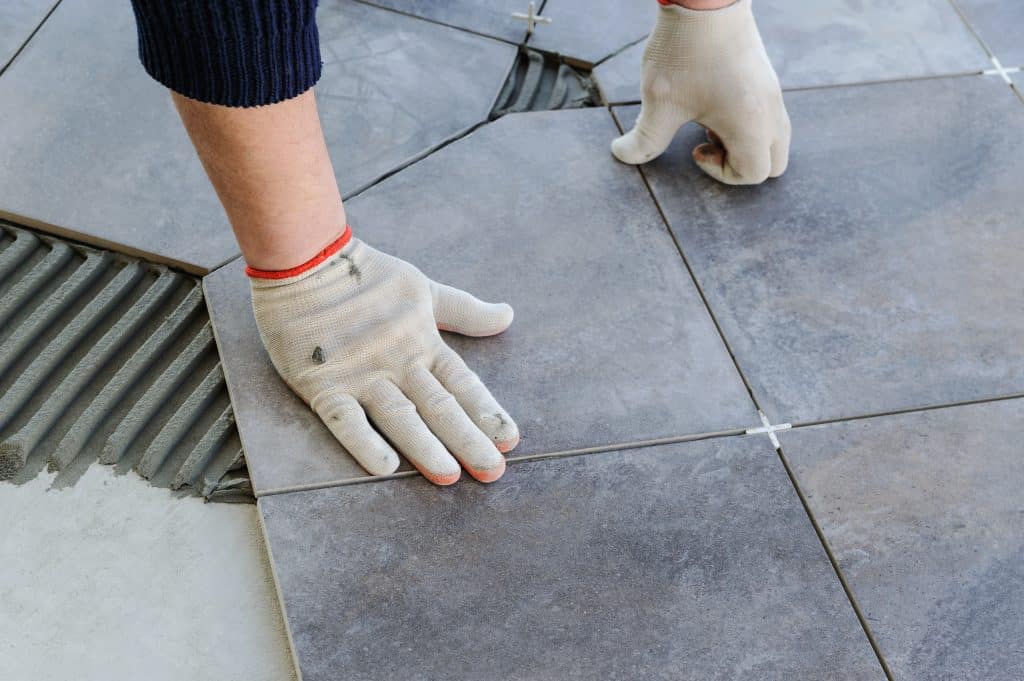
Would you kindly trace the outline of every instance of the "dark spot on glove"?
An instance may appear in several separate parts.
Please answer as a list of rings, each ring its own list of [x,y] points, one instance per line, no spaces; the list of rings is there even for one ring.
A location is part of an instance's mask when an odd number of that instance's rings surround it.
[[[313,352],[311,357],[312,361],[318,364],[323,364],[326,360],[324,350],[318,345]]]
[[[361,279],[361,271],[354,262],[351,257],[346,254],[341,254],[339,257],[338,262],[345,261],[348,266],[348,274],[356,279],[357,283],[359,283]]]

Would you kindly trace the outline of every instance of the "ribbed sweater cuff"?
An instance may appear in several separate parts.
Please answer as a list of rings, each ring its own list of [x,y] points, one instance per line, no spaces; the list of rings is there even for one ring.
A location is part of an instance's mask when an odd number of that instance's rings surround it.
[[[145,69],[156,80],[182,95],[204,102],[229,106],[255,106],[275,103],[299,95],[314,85],[322,73],[316,17],[317,0],[132,0],[136,18],[140,58]]]

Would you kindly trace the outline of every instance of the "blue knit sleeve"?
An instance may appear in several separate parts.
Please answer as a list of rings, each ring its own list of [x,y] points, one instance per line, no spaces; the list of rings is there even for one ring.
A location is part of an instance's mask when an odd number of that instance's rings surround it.
[[[155,79],[178,93],[203,102],[238,107],[272,104],[298,95],[310,88],[319,79],[322,66],[316,20],[317,0],[131,0],[135,12],[140,59],[147,72]]]

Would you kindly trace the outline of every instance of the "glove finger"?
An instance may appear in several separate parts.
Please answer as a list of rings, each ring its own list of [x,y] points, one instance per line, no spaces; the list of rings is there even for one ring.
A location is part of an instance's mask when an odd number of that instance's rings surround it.
[[[420,415],[431,430],[474,478],[482,482],[492,482],[500,478],[505,470],[505,460],[494,444],[467,415],[459,403],[442,385],[435,376],[424,368],[418,367],[410,372],[403,387],[406,394],[416,406]]]
[[[362,407],[352,396],[344,394],[329,394],[322,398],[315,399],[311,406],[332,433],[342,445],[370,475],[387,475],[396,471],[399,465],[399,459],[393,448],[371,426]]]
[[[457,481],[462,473],[458,463],[425,424],[411,401],[393,383],[382,381],[373,386],[363,401],[364,407],[376,426],[405,457],[431,482],[438,485],[450,485]]]
[[[446,285],[431,281],[431,288],[435,320],[440,330],[453,332],[468,336],[481,337],[499,334],[508,328],[513,318],[513,309],[505,303],[487,303],[464,291]]]
[[[500,452],[508,452],[518,444],[520,437],[518,427],[509,415],[500,405],[476,374],[470,369],[456,352],[444,344],[432,368],[434,374],[443,386],[456,400],[471,420],[495,445]]]
[[[767,179],[771,171],[770,137],[762,134],[719,132],[722,145],[711,142],[699,145],[693,149],[693,159],[703,171],[718,181],[732,185],[744,185],[759,184]]]

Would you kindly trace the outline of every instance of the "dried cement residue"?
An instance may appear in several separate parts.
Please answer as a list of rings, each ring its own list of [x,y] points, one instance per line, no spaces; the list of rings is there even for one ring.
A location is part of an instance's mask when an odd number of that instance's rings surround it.
[[[294,678],[287,641],[253,505],[206,504],[196,498],[177,498],[169,491],[141,483],[134,474],[118,476],[107,466],[91,466],[74,488],[50,489],[51,476],[44,474],[19,487],[0,483],[0,679],[7,681],[161,681],[204,680],[287,681]]]

